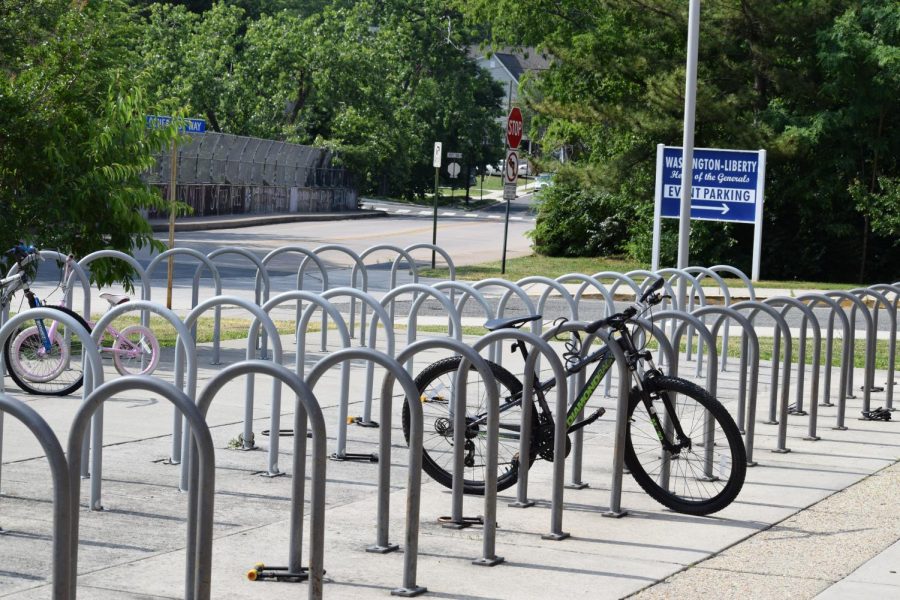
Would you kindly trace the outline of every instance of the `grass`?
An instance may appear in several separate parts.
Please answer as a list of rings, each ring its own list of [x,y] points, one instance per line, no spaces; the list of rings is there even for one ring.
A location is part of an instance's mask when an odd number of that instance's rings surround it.
[[[499,277],[513,281],[529,276],[538,275],[554,279],[566,273],[581,273],[590,275],[603,271],[612,271],[624,273],[634,270],[649,270],[649,265],[631,259],[620,257],[551,257],[532,254],[531,256],[507,259],[506,274],[501,274],[501,261],[496,261],[456,267],[457,279],[475,281],[486,278]],[[850,290],[861,286],[861,284],[787,280],[762,280],[753,283],[754,288],[785,289],[790,291],[805,290]],[[420,275],[435,278],[449,278],[448,268],[420,269]],[[722,275],[729,288],[745,288],[743,280]],[[708,277],[703,279],[703,284],[708,287],[717,285]]]
[[[501,261],[496,261],[474,265],[460,266],[456,268],[457,279],[475,281],[487,278],[498,277],[514,281],[530,276],[539,275],[554,279],[568,273],[582,273],[591,274],[603,271],[614,271],[622,273],[645,267],[639,262],[621,258],[584,258],[550,257],[535,255],[526,257],[514,258],[506,260],[506,274],[501,273]],[[445,268],[420,270],[420,275],[437,278],[449,278],[449,270]]]

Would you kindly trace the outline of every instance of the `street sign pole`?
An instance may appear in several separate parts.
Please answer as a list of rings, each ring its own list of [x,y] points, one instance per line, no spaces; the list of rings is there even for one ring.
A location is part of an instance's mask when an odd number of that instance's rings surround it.
[[[654,218],[652,243],[651,264],[651,270],[655,273],[659,268],[660,243],[661,233],[661,216],[662,194],[662,186],[658,182],[662,182],[663,170],[664,144],[657,144],[657,151],[656,176],[655,195]]]
[[[683,155],[679,232],[679,243],[677,261],[677,268],[682,269],[689,267],[689,251],[692,174],[695,119],[699,33],[700,0],[690,0],[689,12],[684,114],[683,137]],[[686,283],[684,278],[679,278],[679,304],[683,309],[686,304]]]
[[[766,150],[759,150],[757,189],[756,192],[757,203],[754,227],[753,255],[752,262],[751,279],[755,282],[759,280],[762,231],[762,221],[764,197],[764,177],[766,162]]]
[[[503,246],[502,255],[501,274],[505,274],[506,270],[506,256],[507,250],[508,230],[510,215],[510,206],[511,202],[507,197],[506,204],[505,222],[504,229]]]
[[[437,236],[437,215],[438,207],[439,185],[439,167],[435,167],[434,197],[433,206],[433,231],[432,244],[436,246]],[[436,262],[435,250],[433,247],[432,251],[431,268],[434,269]]]
[[[174,249],[176,209],[177,162],[177,145],[173,139],[171,146],[170,169],[170,177],[168,194],[169,204],[169,226],[168,249]],[[174,255],[168,257],[166,306],[171,310],[172,304],[172,296],[174,261]]]
[[[442,142],[435,142],[433,152],[433,166],[435,170],[434,197],[433,202],[433,228],[432,245],[436,247],[437,235],[437,217],[439,190],[439,171],[441,166],[442,152]],[[436,252],[434,248],[432,250],[431,266],[434,270],[436,263]]]

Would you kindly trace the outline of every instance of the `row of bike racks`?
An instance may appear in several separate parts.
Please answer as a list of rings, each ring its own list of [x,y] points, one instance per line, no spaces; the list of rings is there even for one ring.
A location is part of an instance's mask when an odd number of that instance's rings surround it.
[[[416,584],[422,423],[421,403],[409,373],[416,353],[443,348],[464,357],[456,378],[462,397],[453,396],[454,406],[465,405],[465,381],[471,364],[488,382],[494,378],[478,352],[486,351],[499,362],[497,347],[507,340],[521,340],[533,348],[525,364],[520,456],[528,453],[534,375],[542,358],[557,379],[555,456],[565,455],[565,414],[568,397],[584,374],[576,374],[569,386],[565,371],[537,321],[532,331],[502,330],[488,334],[469,347],[461,342],[461,312],[468,298],[474,298],[489,316],[491,309],[483,291],[493,287],[505,290],[494,316],[502,317],[510,298],[517,295],[528,310],[543,309],[551,292],[563,297],[570,321],[558,329],[565,332],[584,326],[577,321],[579,304],[591,286],[601,294],[608,311],[614,310],[615,289],[622,283],[639,295],[651,275],[633,271],[633,277],[646,277],[640,286],[629,274],[567,275],[557,279],[529,278],[516,283],[493,279],[471,284],[444,282],[429,287],[416,283],[398,286],[380,301],[356,287],[327,289],[318,294],[297,289],[268,299],[269,283],[261,274],[263,306],[234,297],[218,296],[196,305],[184,322],[166,308],[145,299],[112,308],[97,324],[96,333],[125,311],[154,312],[172,322],[178,333],[174,387],[151,377],[125,377],[105,384],[96,346],[72,318],[43,308],[18,314],[0,330],[0,347],[19,323],[36,318],[60,319],[82,340],[86,357],[84,397],[69,439],[68,482],[58,475],[60,447],[49,442],[48,428],[10,398],[0,394],[0,407],[28,425],[42,443],[54,474],[54,557],[54,596],[62,599],[74,596],[80,476],[88,475],[85,450],[88,443],[95,450],[91,464],[91,508],[99,510],[102,461],[102,401],[127,389],[143,389],[168,398],[176,407],[173,431],[173,462],[182,462],[182,489],[190,490],[185,598],[209,598],[214,474],[211,440],[204,420],[213,397],[230,380],[242,375],[247,378],[244,441],[252,440],[253,375],[258,372],[274,378],[271,432],[278,432],[280,387],[286,383],[296,395],[289,568],[309,574],[309,598],[322,598],[326,427],[312,390],[327,370],[342,364],[338,459],[345,443],[349,396],[348,360],[367,362],[367,386],[364,402],[370,407],[375,363],[387,370],[380,398],[379,475],[376,540],[370,551],[382,553],[397,549],[389,540],[389,460],[393,387],[399,381],[412,415],[403,582],[395,593],[414,596],[426,590]],[[792,334],[783,315],[793,309],[802,314],[795,412],[803,411],[806,327],[812,326],[814,346],[810,390],[810,433],[806,439],[815,439],[819,387],[821,327],[810,307],[830,306],[823,401],[830,406],[831,346],[835,316],[840,317],[844,341],[840,371],[836,429],[844,428],[845,402],[852,392],[852,338],[858,310],[866,322],[867,356],[863,394],[866,408],[874,379],[874,347],[879,307],[887,311],[891,324],[887,402],[891,409],[896,335],[896,314],[900,284],[885,284],[864,289],[710,306],[698,292],[699,306],[690,311],[666,309],[636,323],[659,343],[661,358],[677,374],[681,338],[698,333],[697,362],[707,361],[706,386],[715,396],[718,370],[725,367],[716,350],[717,334],[727,335],[729,321],[736,321],[743,331],[737,418],[744,434],[751,465],[760,357],[754,320],[763,313],[775,323],[768,420],[779,424],[776,452],[785,452],[791,372]],[[226,305],[237,306],[253,314],[245,360],[219,372],[198,396],[196,354],[190,329],[203,312]],[[630,380],[621,349],[600,329],[582,344],[585,353],[596,336],[610,345],[619,365],[616,424],[608,516],[622,516],[621,498]],[[568,536],[562,527],[564,489],[585,486],[581,479],[582,431],[575,434],[570,485],[565,484],[565,461],[554,461],[549,539],[560,540]],[[268,312],[286,302],[309,303],[297,323],[297,359],[293,373],[284,366],[280,339]],[[327,332],[326,318],[335,322],[344,349],[326,355],[305,375],[305,337],[315,311],[322,310],[322,331]],[[494,565],[503,560],[496,556],[496,470],[489,467],[485,498],[482,555],[475,564]],[[452,337],[414,341],[418,312],[427,298],[436,299],[447,313]],[[301,566],[307,423],[312,427],[313,449],[309,571]],[[330,299],[343,296],[360,301],[360,341],[365,340],[365,316],[370,308],[375,316],[369,325],[367,348],[349,348],[354,333]],[[463,526],[463,444],[457,440],[449,525]],[[398,353],[394,345],[394,300],[404,293],[414,294],[408,318],[407,347]],[[261,327],[272,339],[273,362],[256,360],[255,340]],[[488,466],[497,462],[497,416],[493,410],[488,418]],[[516,500],[511,506],[528,507],[528,469],[520,469]],[[271,436],[268,475],[277,475],[277,435]],[[545,289],[535,306],[524,287],[543,284]],[[561,284],[578,280],[583,288],[573,296]],[[378,350],[378,324],[384,325],[386,352]],[[872,313],[862,299],[868,296],[877,300]],[[687,280],[691,273],[673,273],[667,285],[677,278]],[[462,294],[456,304],[441,290]],[[839,302],[852,302],[849,320]],[[716,267],[696,273],[712,278]],[[392,279],[399,260],[410,258],[400,253],[392,268]],[[461,437],[465,425],[458,422],[454,432]],[[615,280],[608,289],[601,281],[604,277]],[[466,411],[455,410],[454,415],[461,422]],[[90,442],[87,433],[88,419],[93,419]],[[210,259],[202,265],[216,273]],[[703,321],[716,318],[711,328]],[[663,333],[667,321],[672,334]],[[781,401],[777,408],[779,382]]]

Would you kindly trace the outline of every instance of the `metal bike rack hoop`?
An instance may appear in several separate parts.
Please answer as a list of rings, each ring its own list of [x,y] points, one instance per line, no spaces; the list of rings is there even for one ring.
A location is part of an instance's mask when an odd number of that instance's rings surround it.
[[[393,590],[392,594],[402,596],[417,596],[428,590],[416,584],[421,493],[421,467],[423,436],[423,412],[416,387],[411,377],[394,358],[372,348],[351,348],[337,351],[323,358],[312,368],[307,378],[307,383],[312,391],[322,375],[335,365],[348,360],[364,360],[379,364],[401,384],[409,407],[411,420],[409,449],[410,461],[408,476],[407,503],[407,522],[405,542],[403,583],[401,587]]]
[[[198,399],[198,409],[205,418],[213,400],[227,383],[240,376],[258,374],[271,376],[277,385],[286,384],[295,394],[294,428],[295,440],[292,468],[289,553],[288,564],[291,572],[298,573],[302,572],[303,511],[304,507],[307,430],[307,421],[312,431],[312,467],[311,478],[309,561],[309,586],[308,597],[312,600],[318,600],[323,597],[326,464],[326,427],[320,406],[310,387],[295,374],[282,365],[263,360],[249,360],[230,365],[214,376],[202,391]],[[188,504],[195,509],[189,513],[189,542],[187,551],[188,557],[193,553],[190,515],[199,516],[195,460],[193,451],[190,456],[192,465]]]
[[[214,452],[212,438],[202,415],[198,408],[188,396],[169,383],[147,376],[127,376],[103,384],[93,391],[79,409],[71,425],[67,449],[69,460],[68,474],[71,498],[70,505],[75,509],[71,511],[70,557],[72,577],[77,573],[79,514],[78,510],[81,480],[78,466],[82,450],[81,445],[90,417],[100,409],[105,401],[117,394],[131,390],[141,390],[151,392],[172,402],[185,416],[191,424],[199,461],[197,472],[199,484],[193,487],[198,488],[197,504],[188,504],[188,533],[197,550],[193,558],[189,555],[185,568],[185,598],[192,600],[209,600],[211,582],[214,491]],[[196,518],[196,526],[192,526],[192,518]],[[195,515],[194,506],[198,506]]]
[[[175,388],[184,390],[188,397],[192,399],[196,397],[197,368],[195,343],[190,331],[174,312],[163,305],[147,300],[137,300],[111,307],[96,324],[91,335],[98,344],[100,337],[109,325],[119,316],[128,312],[140,311],[142,315],[154,313],[166,319],[173,327],[177,333],[174,372]],[[173,439],[171,463],[178,464],[181,460],[181,413],[176,406],[173,410]],[[92,504],[100,506],[102,476],[102,455],[95,453],[92,471],[99,475],[91,480]],[[187,370],[187,386],[184,385],[184,374]],[[179,348],[184,348],[184,352],[179,352]],[[98,447],[102,452],[102,443]]]
[[[54,600],[67,600],[74,599],[76,582],[71,569],[70,552],[72,544],[70,538],[72,529],[71,522],[71,498],[66,457],[59,442],[51,428],[37,412],[27,404],[0,392],[0,430],[3,425],[3,415],[7,412],[28,428],[41,445],[50,467],[53,484],[53,525],[52,596]]]

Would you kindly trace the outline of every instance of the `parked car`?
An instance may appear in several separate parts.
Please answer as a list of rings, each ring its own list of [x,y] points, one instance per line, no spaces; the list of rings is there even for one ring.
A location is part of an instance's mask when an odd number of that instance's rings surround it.
[[[484,170],[485,174],[491,176],[498,176],[502,174],[503,163],[500,162],[495,164],[489,164],[485,165]]]
[[[546,187],[551,186],[553,182],[553,173],[542,173],[536,177],[534,183],[534,187],[535,191],[539,191]]]
[[[518,164],[518,176],[521,177],[529,176],[533,175],[533,171],[527,161],[523,161]]]

